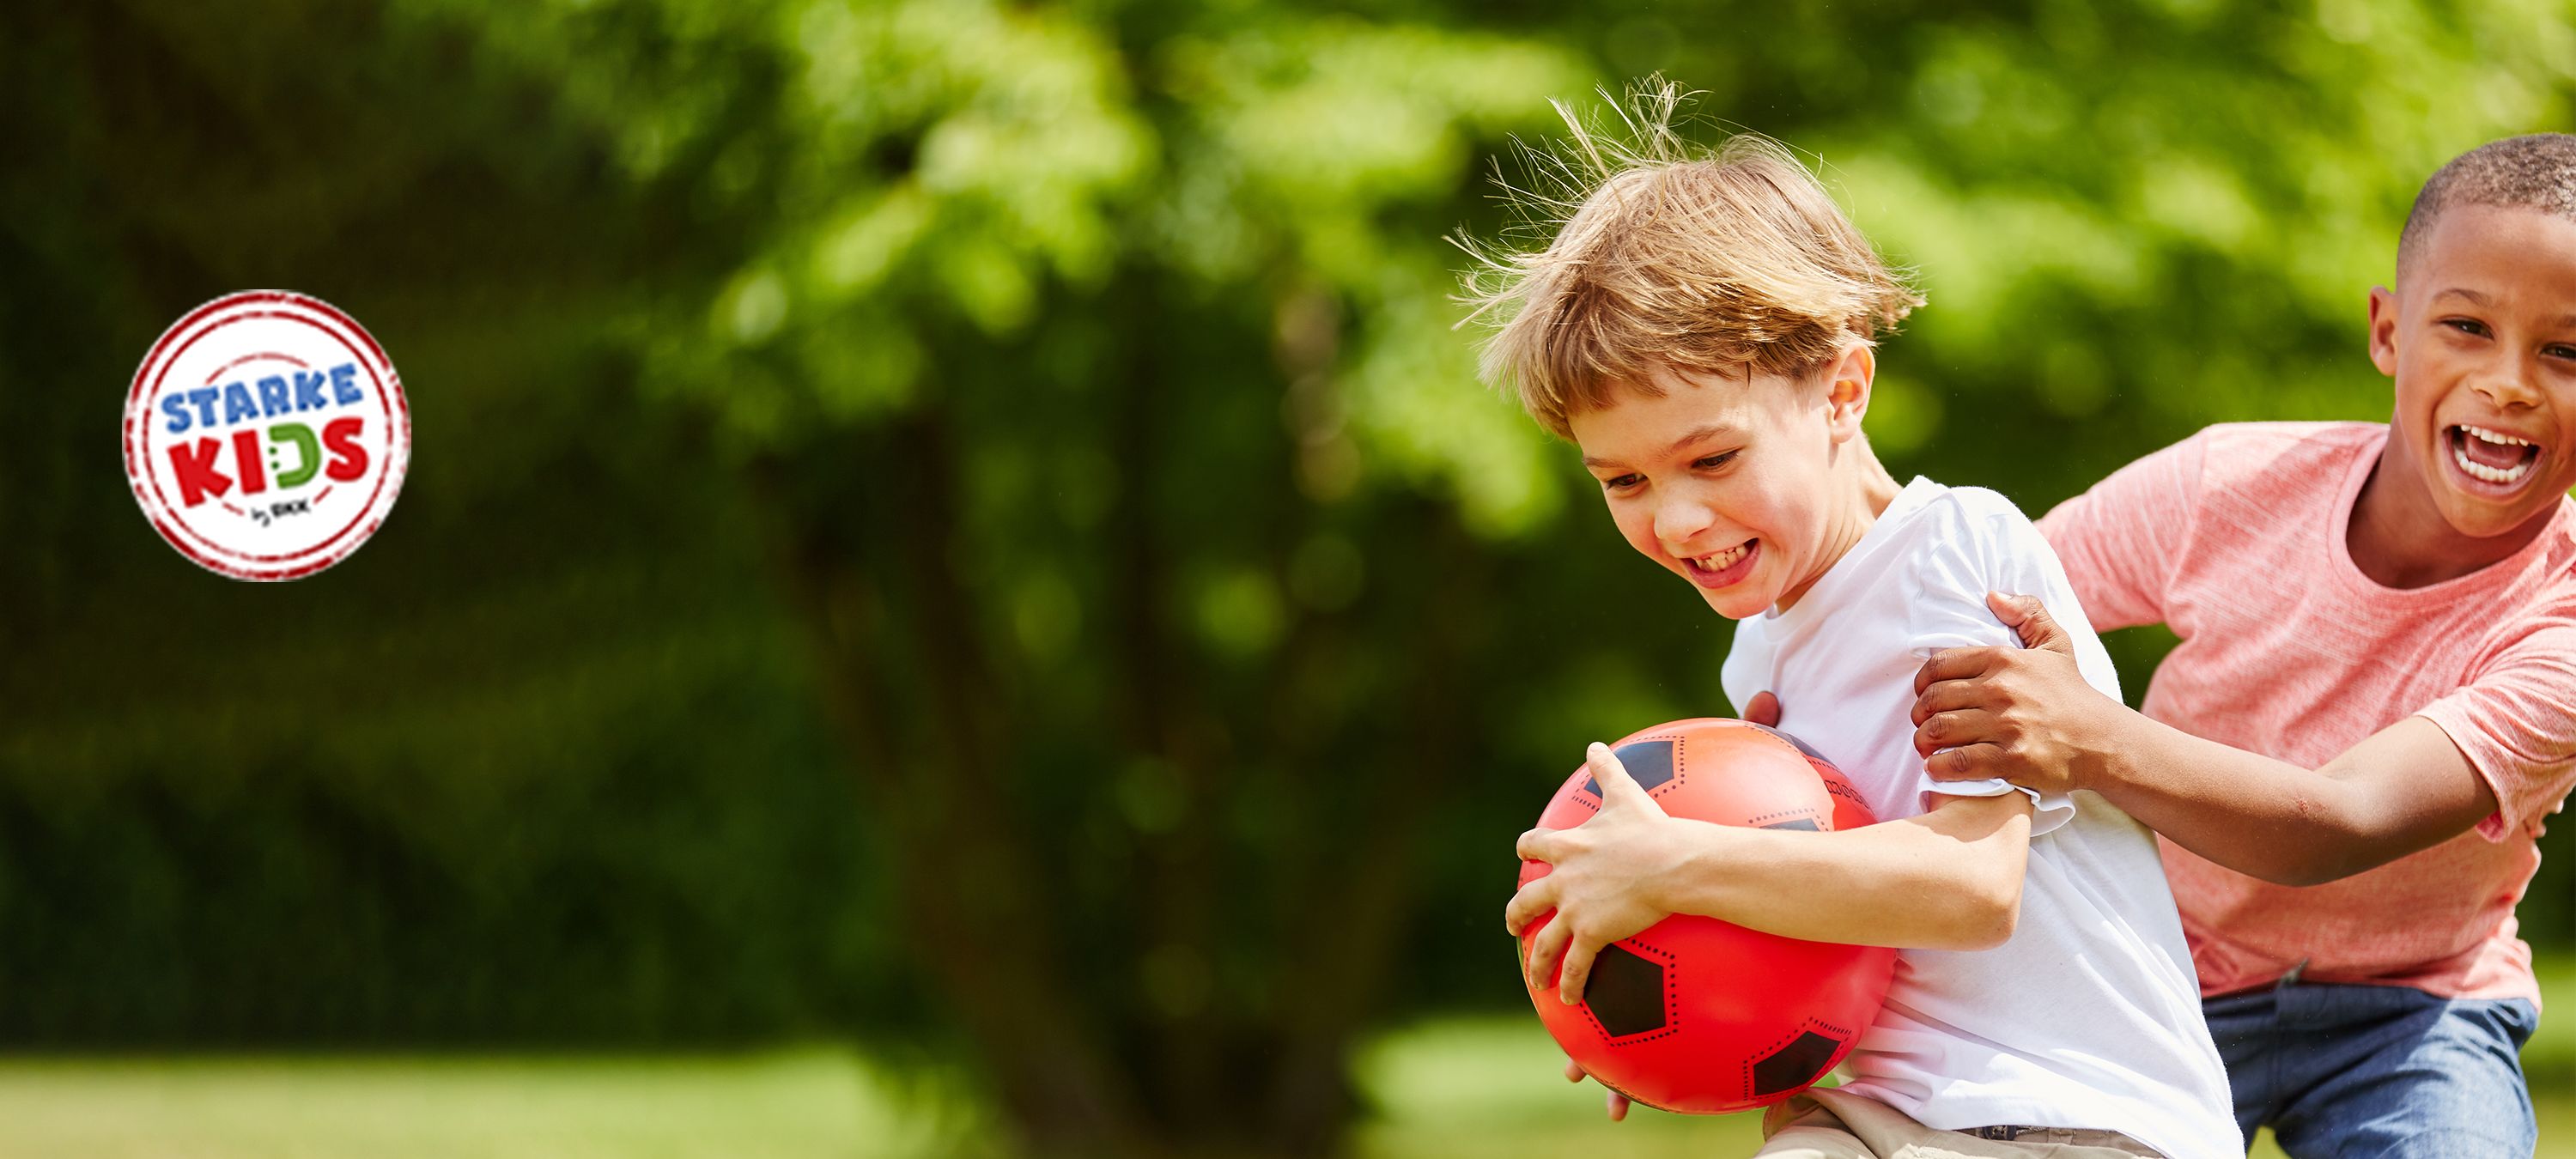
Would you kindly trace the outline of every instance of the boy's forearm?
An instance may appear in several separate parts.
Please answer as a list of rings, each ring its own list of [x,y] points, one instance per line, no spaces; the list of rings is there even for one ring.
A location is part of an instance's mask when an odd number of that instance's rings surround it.
[[[2026,820],[1992,834],[1966,838],[1903,821],[1835,833],[1746,829],[1691,822],[1696,836],[1682,872],[1674,874],[1661,907],[1671,912],[1702,914],[1766,932],[1812,941],[1932,949],[1983,949],[2008,940],[2017,916],[2028,829]]]
[[[2125,722],[2083,782],[2142,823],[2186,849],[2217,864],[2279,885],[2316,885],[2366,870],[2460,832],[2475,821],[2474,815],[2455,825],[2392,802],[2388,782],[2362,767],[2310,769],[2201,738],[2133,712],[2124,712]]]

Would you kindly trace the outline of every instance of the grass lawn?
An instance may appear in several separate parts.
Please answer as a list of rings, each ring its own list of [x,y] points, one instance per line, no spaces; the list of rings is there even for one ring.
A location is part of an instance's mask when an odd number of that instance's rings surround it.
[[[1368,1059],[1365,1074],[1386,1112],[1360,1132],[1361,1155],[1390,1158],[1469,1153],[1484,1159],[1532,1159],[1615,1150],[1622,1157],[1746,1157],[1760,1144],[1758,1113],[1713,1117],[1676,1116],[1639,1108],[1620,1124],[1605,1121],[1598,1086],[1569,1087],[1555,1072],[1562,1058],[1532,1018],[1435,1023],[1384,1040]],[[2576,1085],[2567,1081],[2576,1068],[2563,1065],[2554,1072],[2538,1067],[2533,1082],[2540,1127],[2539,1159],[2576,1159]],[[2526,1056],[2553,1049],[2566,1064],[2576,1064],[2576,1028],[2549,1037],[2546,1028]],[[2251,1154],[2259,1159],[2280,1159],[2266,1131]]]
[[[1363,1078],[1384,1107],[1380,1118],[1361,1129],[1361,1153],[1389,1158],[1455,1153],[1498,1159],[1590,1153],[1614,1145],[1621,1156],[1747,1156],[1759,1145],[1758,1114],[1705,1118],[1638,1110],[1616,1125],[1603,1118],[1601,1089],[1589,1083],[1571,1087],[1557,1074],[1563,1059],[1534,1019],[1508,1018],[1436,1022],[1383,1038],[1363,1060]],[[2549,960],[2540,966],[2545,1005],[2551,1012],[2524,1053],[2539,1117],[2540,1159],[2576,1159],[2576,960]],[[2267,1131],[2258,1140],[2252,1156],[2280,1159]]]
[[[990,1151],[988,1124],[947,1082],[900,1080],[847,1048],[817,1047],[740,1054],[626,1058],[481,1056],[0,1059],[0,1157],[99,1159],[343,1159],[520,1159],[779,1157],[783,1159],[935,1159]],[[1556,1076],[1559,1057],[1532,1017],[1499,1016],[1435,1021],[1387,1035],[1363,1052],[1359,1074],[1381,1111],[1358,1130],[1357,1153],[1375,1159],[1469,1154],[1488,1159],[1610,1152],[1626,1157],[1742,1157],[1758,1144],[1757,1115],[1696,1118],[1639,1110],[1624,1124],[1603,1121],[1598,1087],[1571,1087]],[[2541,1156],[2576,1159],[2576,962],[2550,964],[2542,978],[2557,1020],[2547,1021],[2525,1054],[2540,1112]],[[2265,1140],[2254,1154],[2279,1155]]]
[[[0,1156],[57,1159],[538,1159],[675,1159],[947,1156],[974,1149],[975,1116],[935,1090],[901,1089],[848,1050],[817,1048],[731,1056],[615,1057],[343,1057],[0,1060]]]

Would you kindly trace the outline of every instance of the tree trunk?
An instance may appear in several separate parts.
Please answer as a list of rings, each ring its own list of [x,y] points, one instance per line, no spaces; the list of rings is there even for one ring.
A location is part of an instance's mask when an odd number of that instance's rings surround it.
[[[778,570],[812,641],[831,715],[875,814],[870,828],[892,847],[911,964],[946,1002],[980,1057],[1007,1119],[1034,1154],[1317,1155],[1338,1150],[1356,1105],[1348,1073],[1349,1047],[1375,1010],[1417,892],[1410,885],[1414,841],[1429,807],[1458,782],[1472,715],[1463,678],[1480,616],[1475,544],[1445,506],[1419,501],[1386,513],[1424,530],[1400,536],[1442,563],[1401,585],[1407,638],[1385,649],[1404,666],[1402,702],[1366,723],[1396,739],[1390,750],[1226,716],[1172,626],[1177,552],[1154,515],[1160,489],[1189,484],[1160,474],[1176,413],[1147,351],[1106,422],[1124,483],[1106,535],[1108,716],[1091,724],[1118,759],[1161,761],[1177,785],[1183,820],[1164,832],[1135,834],[1137,945],[1065,942],[1093,925],[1047,856],[1052,818],[1024,817],[1019,795],[988,791],[1022,782],[1011,692],[1044,685],[1007,680],[995,662],[1014,653],[994,643],[954,567],[961,474],[949,416],[939,401],[805,461],[763,460],[752,479],[772,520]],[[1298,835],[1305,854],[1277,866],[1250,866],[1222,837],[1239,770],[1253,763],[1288,769],[1317,815],[1345,818],[1334,832]],[[1159,1005],[1146,980],[1146,955],[1187,955],[1211,970],[1232,950],[1278,964],[1277,1000],[1253,1010],[1214,985],[1203,1001]],[[1288,649],[1260,679],[1262,710],[1292,722],[1326,681],[1295,681],[1315,640],[1365,631],[1353,621],[1322,625],[1309,610],[1290,625]],[[1293,903],[1268,919],[1262,945],[1228,944],[1226,881],[1259,876],[1284,871]]]
[[[790,598],[807,622],[831,715],[877,817],[871,829],[893,845],[902,921],[915,966],[952,1009],[988,1067],[1006,1117],[1038,1154],[1126,1155],[1149,1149],[1125,1076],[1118,1074],[1066,982],[1044,892],[1051,878],[1034,863],[1008,809],[977,801],[979,789],[1004,783],[1005,735],[995,718],[984,643],[945,568],[953,526],[954,461],[941,418],[934,410],[902,423],[865,453],[834,464],[870,463],[859,493],[887,497],[869,519],[801,503],[784,463],[757,466],[754,482],[781,523],[774,538]]]

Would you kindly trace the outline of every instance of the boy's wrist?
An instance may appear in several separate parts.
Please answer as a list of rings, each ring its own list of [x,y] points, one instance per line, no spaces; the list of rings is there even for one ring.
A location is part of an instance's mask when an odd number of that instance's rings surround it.
[[[2138,764],[2133,758],[2152,739],[2141,726],[2152,725],[2148,718],[2105,696],[2100,709],[2083,733],[2086,743],[2079,746],[2067,765],[2070,788],[2111,794],[2134,782]]]
[[[1665,832],[1672,845],[1666,871],[1653,874],[1645,890],[1647,903],[1666,914],[1686,913],[1715,916],[1710,912],[1718,907],[1715,887],[1727,878],[1730,852],[1738,831],[1723,825],[1675,817],[1667,821]]]

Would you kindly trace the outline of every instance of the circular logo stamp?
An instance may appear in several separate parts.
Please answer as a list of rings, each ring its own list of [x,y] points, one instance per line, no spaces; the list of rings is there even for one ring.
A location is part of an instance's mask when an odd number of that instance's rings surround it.
[[[398,496],[410,455],[410,419],[400,382],[383,350],[355,320],[320,300],[287,291],[234,293],[203,305],[170,327],[147,354],[131,385],[123,422],[124,459],[138,503],[156,530],[181,554],[209,570],[243,580],[290,580],[324,570],[354,552],[381,524]]]

